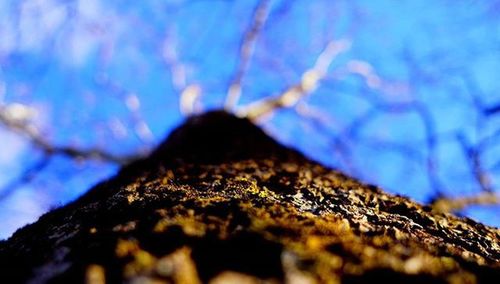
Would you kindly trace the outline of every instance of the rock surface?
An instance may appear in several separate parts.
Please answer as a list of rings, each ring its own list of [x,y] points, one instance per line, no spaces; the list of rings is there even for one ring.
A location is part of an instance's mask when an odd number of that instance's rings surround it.
[[[8,240],[0,243],[0,268],[2,279],[10,282],[115,283],[126,282],[161,283],[259,283],[263,280],[269,283],[383,283],[464,283],[487,282],[500,279],[500,230],[477,223],[469,219],[437,213],[406,198],[385,193],[379,188],[362,183],[310,160],[295,151],[280,145],[247,120],[237,118],[223,112],[211,112],[190,119],[173,133],[150,157],[122,169],[117,176],[98,185],[75,202],[46,214],[37,222],[19,230]]]

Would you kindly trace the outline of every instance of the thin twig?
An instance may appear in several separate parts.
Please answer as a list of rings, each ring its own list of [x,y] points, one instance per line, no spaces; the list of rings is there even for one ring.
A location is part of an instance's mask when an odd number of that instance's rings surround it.
[[[42,136],[36,127],[26,121],[17,119],[12,117],[4,110],[5,106],[0,106],[0,124],[7,128],[28,138],[31,143],[42,151],[47,155],[54,155],[56,154],[66,156],[75,159],[96,159],[115,163],[123,165],[139,158],[137,155],[127,156],[115,155],[100,149],[96,148],[80,149],[82,148],[67,146],[60,146],[54,145]]]
[[[177,47],[177,43],[173,35],[167,43],[166,41],[163,55],[164,61],[169,67],[171,75],[171,82],[175,92],[179,95],[179,111],[185,116],[189,116],[193,114],[198,110],[199,100],[202,93],[202,89],[200,85],[192,83],[188,85],[188,81],[185,64],[179,58]]]
[[[302,75],[300,82],[286,89],[283,93],[276,97],[265,98],[259,101],[257,101],[245,107],[236,113],[240,116],[246,117],[252,120],[255,120],[278,109],[292,107],[298,103],[300,99],[314,91],[317,87],[319,83],[326,75],[329,67],[334,59],[340,54],[350,48],[350,41],[346,40],[330,41],[325,49],[319,55],[313,67],[307,70]]]
[[[473,205],[491,205],[500,204],[500,197],[497,193],[489,192],[481,192],[473,196],[462,197],[450,198],[439,198],[431,203],[431,207],[434,212],[445,213],[449,213],[459,211]]]
[[[270,5],[270,0],[260,0],[254,11],[251,22],[248,29],[245,33],[240,44],[239,55],[239,60],[237,68],[229,86],[224,107],[228,110],[232,109],[236,106],[241,95],[241,86],[243,78],[247,70],[256,45],[256,41],[261,30],[267,19]]]
[[[28,168],[24,169],[24,170],[19,176],[12,180],[2,187],[0,191],[0,201],[4,199],[9,196],[14,191],[21,186],[31,182],[34,178],[48,166],[51,160],[50,156],[44,155],[41,159],[34,164]]]
[[[188,116],[194,114],[196,111],[197,102],[199,98],[201,95],[202,90],[200,86],[196,84],[191,84],[189,85],[188,85],[181,91],[180,96],[180,101],[179,105],[180,111],[183,115]]]
[[[134,130],[133,134],[134,133],[138,139],[140,139],[143,143],[147,144],[152,142],[154,138],[152,133],[148,124],[144,119],[142,115],[140,110],[141,102],[137,94],[129,91],[124,88],[119,84],[107,77],[101,77],[96,83],[107,90],[113,95],[120,100],[119,101],[124,103],[130,114],[131,122]]]
[[[479,149],[471,145],[463,134],[457,135],[457,139],[462,148],[467,159],[468,159],[470,168],[473,175],[482,191],[487,192],[492,192],[493,190],[490,177],[487,171],[483,167],[482,163]]]

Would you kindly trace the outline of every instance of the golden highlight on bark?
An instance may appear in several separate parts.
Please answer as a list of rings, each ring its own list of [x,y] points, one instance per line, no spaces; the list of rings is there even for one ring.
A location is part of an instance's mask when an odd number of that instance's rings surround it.
[[[13,282],[110,283],[302,283],[488,283],[500,279],[500,231],[465,218],[437,212],[403,197],[392,195],[308,159],[299,153],[277,143],[246,119],[240,119],[223,112],[214,112],[191,118],[174,132],[150,157],[123,168],[117,176],[98,185],[75,202],[46,214],[37,222],[18,231],[8,240],[0,243],[0,266],[3,278]]]

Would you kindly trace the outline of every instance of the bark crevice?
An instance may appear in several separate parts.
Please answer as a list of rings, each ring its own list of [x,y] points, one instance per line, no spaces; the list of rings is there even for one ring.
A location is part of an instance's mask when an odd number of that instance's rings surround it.
[[[374,186],[364,184],[337,171],[329,169],[276,142],[247,120],[222,112],[212,112],[192,118],[176,130],[147,158],[123,168],[115,177],[98,185],[76,201],[46,214],[37,222],[18,231],[8,240],[0,243],[0,268],[6,278],[18,282],[81,282],[87,279],[105,279],[110,283],[144,279],[178,283],[230,281],[254,281],[289,282],[298,279],[307,283],[324,282],[361,283],[371,281],[422,283],[464,283],[485,282],[500,276],[500,233],[498,229],[482,225],[469,219],[434,212],[404,197],[391,195]]]

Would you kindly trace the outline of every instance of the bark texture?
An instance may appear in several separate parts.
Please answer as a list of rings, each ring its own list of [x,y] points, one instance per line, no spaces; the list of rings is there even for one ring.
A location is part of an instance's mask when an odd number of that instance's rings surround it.
[[[122,169],[117,176],[98,185],[76,201],[42,216],[39,221],[19,230],[8,240],[0,243],[0,268],[3,278],[15,282],[113,283],[118,282],[165,283],[258,283],[263,280],[270,283],[346,283],[387,282],[468,283],[498,281],[500,274],[500,231],[465,218],[437,213],[404,197],[391,195],[374,186],[364,184],[339,172],[327,168],[276,142],[247,120],[236,118],[223,112],[213,112],[192,118],[179,128],[148,158]]]

